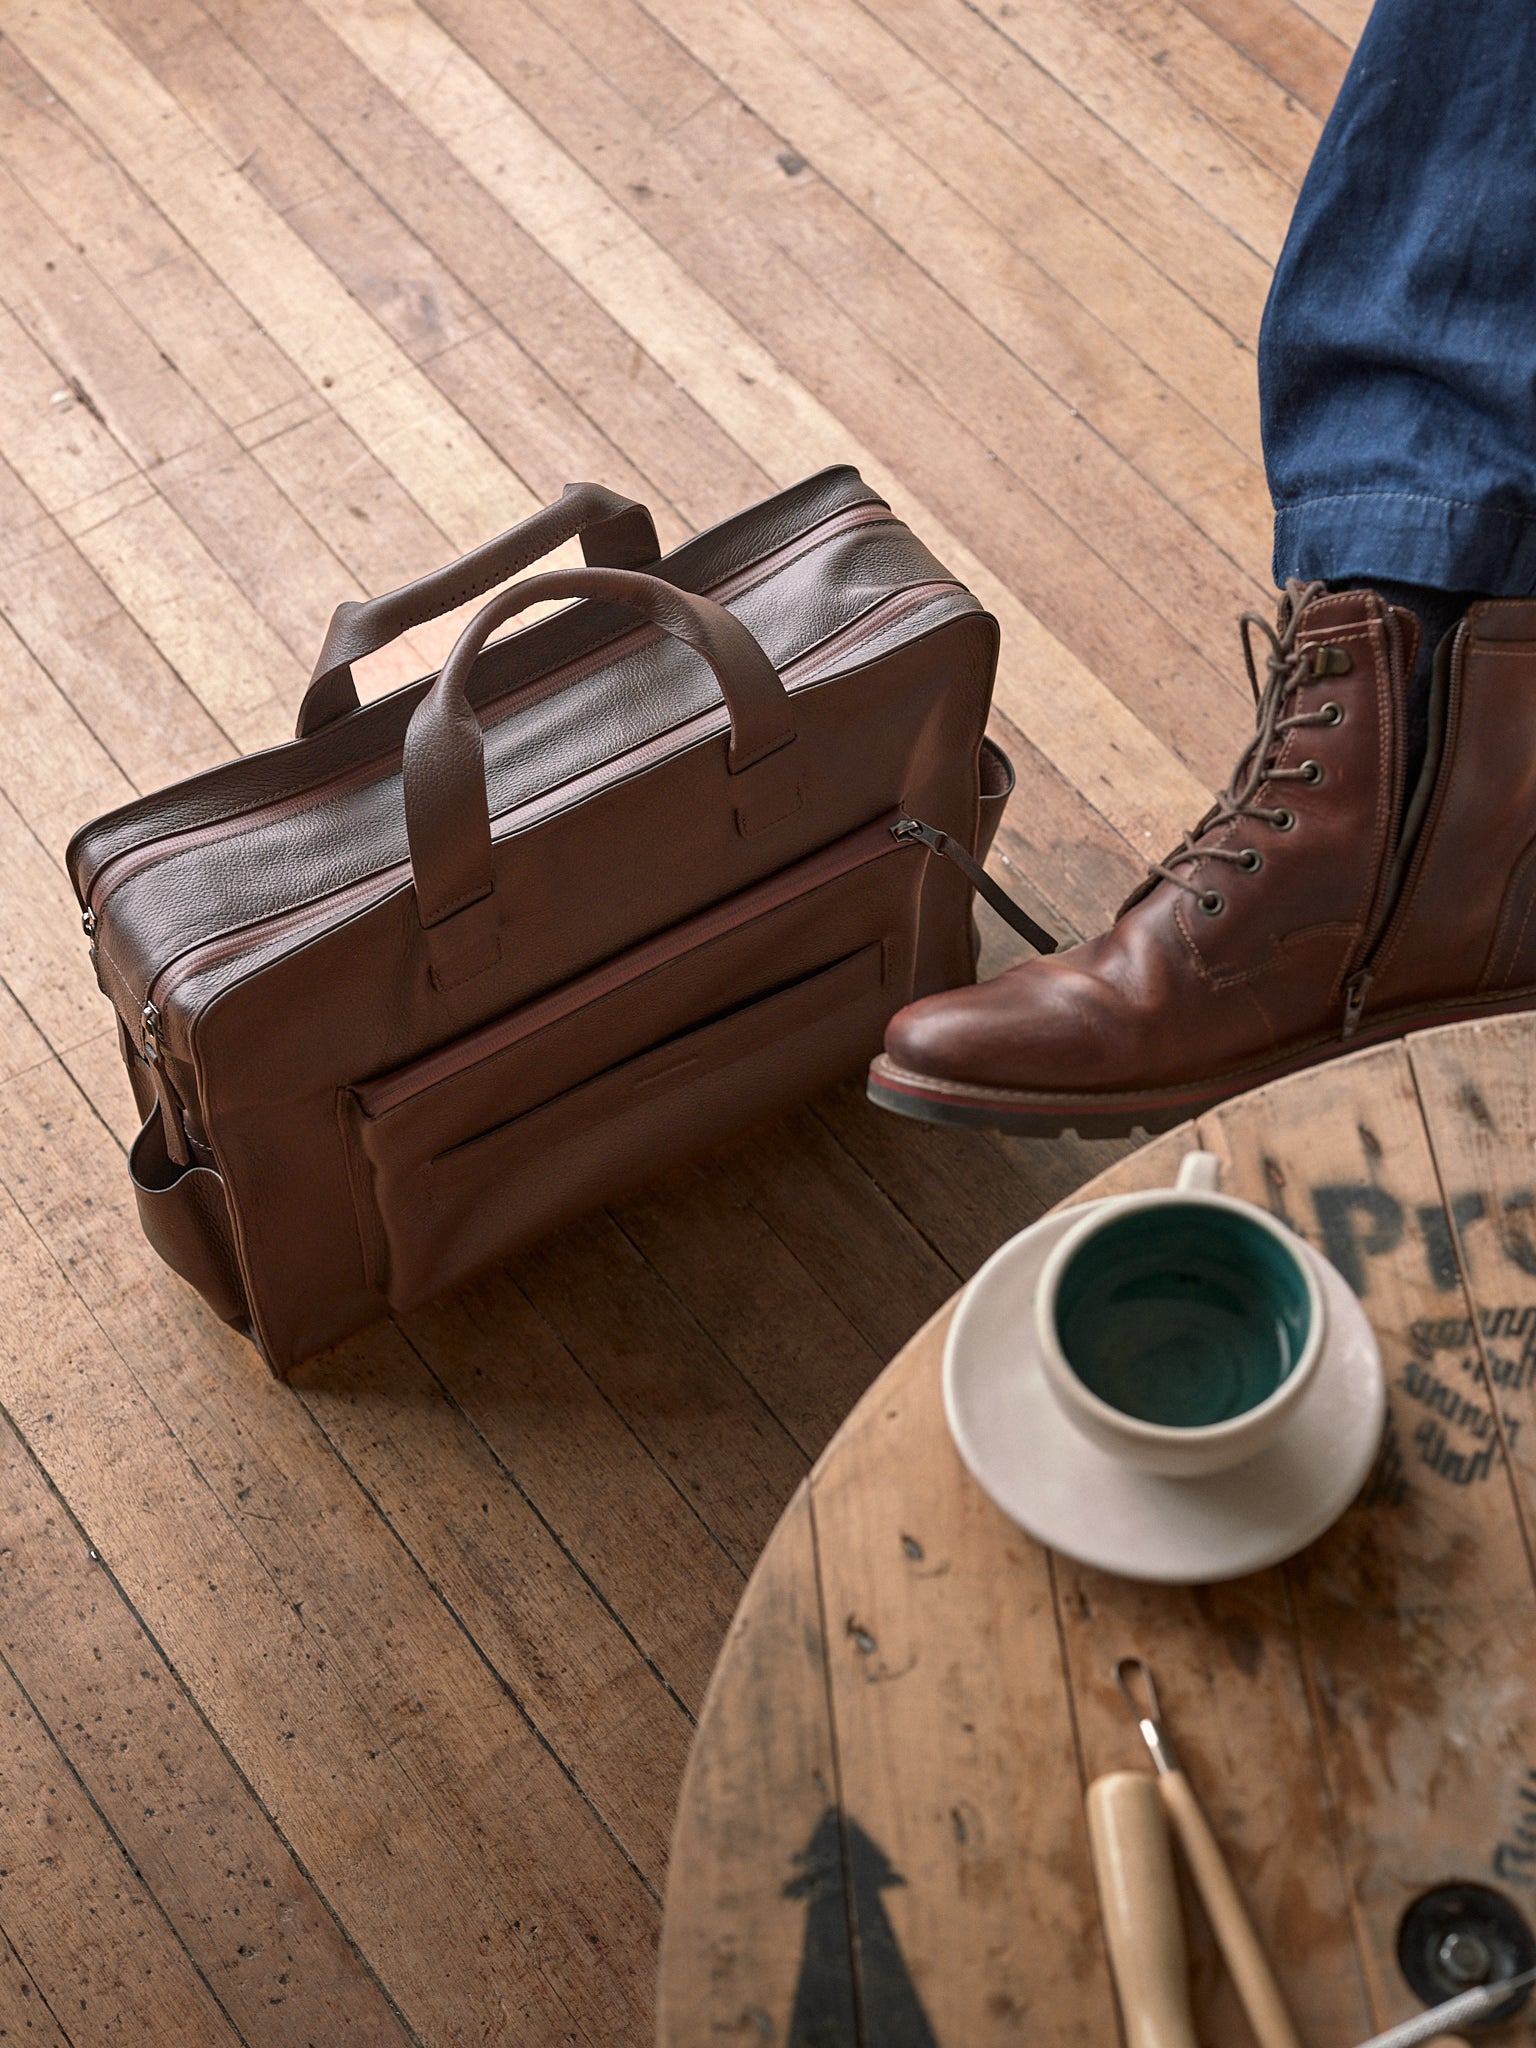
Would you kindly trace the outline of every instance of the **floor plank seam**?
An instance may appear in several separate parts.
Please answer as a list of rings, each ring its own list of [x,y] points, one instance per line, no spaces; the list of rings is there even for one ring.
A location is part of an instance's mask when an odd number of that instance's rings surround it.
[[[808,1107],[834,1144],[868,1185],[878,1202],[884,1205],[908,1227],[940,1265],[956,1287],[967,1277],[937,1245],[922,1225],[905,1209],[896,1195],[879,1184],[866,1166],[842,1144],[841,1140],[828,1124],[819,1105],[814,1102]]]
[[[616,1207],[610,1205],[603,1212],[680,1314],[692,1323],[713,1356],[714,1363],[737,1384],[775,1430],[781,1432],[801,1455],[807,1471],[815,1455],[799,1443],[789,1425],[778,1416],[768,1400],[676,1289],[669,1278],[654,1265],[635,1238],[626,1228]]]
[[[413,2048],[426,2048],[395,2002],[390,1990],[361,1948],[265,1801],[161,1644],[152,1627],[78,1517],[15,1416],[0,1401],[0,1416],[14,1433],[46,1489],[77,1534],[92,1562],[96,1565],[184,1701],[275,1838],[329,1918],[343,1944],[386,2002]]]
[[[227,2025],[240,2048],[252,2048],[248,2037],[235,2021],[176,1924],[91,1789],[57,1739],[52,1726],[18,1676],[4,1650],[0,1648],[0,1664],[53,1751],[62,1773],[72,1781],[144,1894],[158,1920]]]
[[[1045,279],[1049,286],[1108,338],[1113,347],[1121,349],[1172,399],[1181,396],[1168,385],[1166,379],[1133,348],[1129,342],[1077,295],[1067,281],[1046,268],[1006,230],[981,209],[962,187],[956,185],[925,155],[911,148],[900,134],[877,115],[868,116],[935,179],[979,221],[1008,244],[1016,259]],[[903,261],[912,262],[934,289],[943,293],[962,315],[976,322],[1027,374],[1038,379],[1046,391],[1068,408],[1077,402],[1042,378],[1012,342],[985,321],[958,293],[908,252],[894,228],[882,221],[811,157],[805,160],[870,230],[881,236]],[[1192,408],[1208,429],[1251,466],[1255,457],[1240,447],[1216,421]],[[798,153],[796,138],[778,129],[760,109],[750,111],[786,149]],[[720,92],[737,104],[744,104],[737,89],[718,73],[711,73]],[[640,5],[662,34],[677,40],[666,24],[639,0]],[[1101,223],[1135,257],[1141,253],[1107,224]],[[1233,334],[1233,343],[1251,357],[1252,352]],[[553,27],[538,0],[533,0],[542,18]],[[1205,312],[1192,297],[1186,294],[1194,311]],[[1006,142],[1010,141],[994,123],[987,123]],[[878,17],[870,13],[870,18],[878,22]]]
[[[1128,137],[1122,135],[1089,105],[1073,87],[1040,64],[1030,51],[1017,41],[974,0],[959,0],[967,12],[1000,40],[1007,43],[1015,58],[1040,70],[1054,81],[1078,105],[1081,119],[1095,126],[1103,126],[1125,147],[1139,157],[1154,176],[1166,177],[1160,166]],[[1273,253],[1242,236],[1192,192],[1180,185],[1179,190],[1220,229],[1229,234],[1249,253],[1268,268],[1273,263]]]
[[[30,1988],[30,1995],[36,1998],[42,2011],[46,2013],[57,2032],[62,2048],[75,2048],[72,2039],[59,2021],[57,2014],[27,1967],[5,1927],[0,1920],[0,1938]]]
[[[256,1568],[267,1580],[277,1601],[294,1617],[305,1636],[313,1639],[313,1631],[303,1612],[303,1603],[297,1604],[283,1588],[267,1559],[250,1540],[240,1525],[240,1519],[228,1512],[207,1474],[143,1381],[132,1361],[125,1355],[102,1323],[95,1307],[84,1295],[20,1206],[15,1204],[25,1226],[38,1241],[44,1253],[76,1296],[104,1346],[116,1357],[169,1437],[183,1453],[195,1478],[212,1502],[214,1509],[230,1526],[232,1533],[248,1552]],[[376,1733],[383,1752],[390,1754],[392,1763],[426,1807],[433,1805],[427,1789],[416,1777],[408,1762],[383,1730],[376,1728],[374,1718],[335,1661],[330,1659],[335,1678],[362,1722]],[[567,2004],[559,1986],[549,1978],[535,1945],[526,1943],[528,1965],[569,2018],[571,2025],[580,2032],[584,2031]],[[518,1925],[507,1901],[503,1909],[509,1925]],[[349,1479],[362,1498],[368,1499],[367,1493],[349,1472]],[[317,1653],[325,1660],[329,1654],[317,1643]],[[323,1434],[314,1424],[316,1439],[323,1442]],[[15,1203],[14,1195],[7,1185],[4,1192]],[[602,2044],[592,2043],[592,2048],[602,2048]],[[327,1453],[335,1456],[327,1444]]]
[[[547,377],[572,407],[587,423],[592,432],[613,452],[616,461],[626,462],[631,459],[625,457],[606,428],[586,407],[578,395],[562,382],[552,369],[539,358],[531,354],[523,343],[508,332],[497,314],[487,306],[454,268],[432,250],[433,259],[478,308],[486,323],[486,331],[506,335],[515,347]],[[289,108],[293,115],[333,153],[351,176],[367,189],[375,201],[413,242],[422,247],[429,247],[384,191],[371,181],[357,165],[349,160],[331,139],[323,135],[286,91],[268,77],[266,81],[269,87]],[[685,524],[678,509],[655,484],[654,480],[647,478],[655,503],[671,512]],[[243,45],[225,29],[222,22],[216,22],[218,27],[254,66],[255,62]],[[445,355],[459,345],[459,340],[446,343],[436,354]],[[354,300],[370,318],[376,318],[363,301]],[[470,426],[476,426],[473,418],[460,411],[460,415]],[[434,358],[430,356],[419,359],[419,366],[423,367]],[[665,374],[653,358],[647,357],[660,374]],[[583,290],[583,294],[596,309],[596,303]],[[402,106],[402,110],[410,119],[410,110]],[[501,451],[489,443],[499,456]],[[215,16],[209,16],[210,22],[215,22]]]
[[[1320,121],[1326,117],[1327,107],[1314,106],[1289,85],[1260,57],[1241,42],[1227,29],[1214,24],[1195,6],[1189,5],[1189,0],[1180,0],[1182,10],[1191,14],[1222,40],[1246,63],[1283,93],[1295,98]],[[1350,54],[1343,42],[1331,31],[1322,31],[1326,35],[1343,62]],[[1299,5],[1296,12],[1305,14]]]
[[[584,1365],[579,1355],[567,1341],[551,1318],[528,1293],[523,1292],[530,1309],[544,1325],[553,1339],[651,1464],[655,1465],[668,1486],[703,1529],[710,1541],[726,1560],[734,1573],[744,1583],[749,1574],[675,1476],[659,1459],[629,1418]]]
[[[1253,357],[1253,345],[1220,315],[1196,296],[1187,282],[1151,258],[1113,220],[1093,208],[1089,195],[1072,190],[1046,162],[1035,156],[983,107],[964,93],[963,87],[953,81],[942,81],[965,100],[977,117],[1005,143],[1035,165],[1038,172],[1065,192],[1126,249],[1149,266],[1162,281],[1189,301],[1190,305],[1216,325],[1246,356]],[[895,26],[883,20],[869,0],[855,0],[860,10],[894,37],[937,80],[943,76]]]
[[[190,243],[177,222],[165,209],[138,177],[128,170],[114,154],[109,144],[91,125],[84,115],[68,101],[65,95],[61,94],[57,96],[65,100],[65,104],[69,106],[72,115],[91,138],[95,146],[107,160],[113,163],[118,172],[135,191],[141,204],[158,218],[166,230],[174,235],[195,259],[200,256],[194,245]],[[335,411],[335,407],[327,402],[323,391],[314,386],[304,365],[296,359],[276,336],[268,334],[269,339],[289,363],[308,388],[327,405],[327,410],[335,417],[340,417]],[[508,470],[525,491],[529,490],[525,481],[514,472],[504,458],[486,442],[473,421],[467,419],[461,411],[445,399],[456,417],[476,434],[483,444]],[[259,308],[247,306],[237,293],[231,291],[231,295],[261,332],[267,333]],[[409,486],[402,483],[401,487],[412,500],[424,518],[436,525],[432,512],[419,498]],[[342,288],[348,292],[348,296],[373,325],[378,326],[378,322],[370,310],[357,298],[343,282]],[[206,139],[206,132],[194,121],[192,116],[181,109],[184,118],[198,129],[198,133]],[[292,508],[302,520],[306,518],[302,506],[293,503]],[[380,381],[389,382],[389,373],[380,370]],[[453,551],[452,543],[444,536],[444,548]],[[109,24],[102,22],[103,29],[109,34],[113,33]],[[142,67],[147,75],[153,78],[154,74],[146,67]],[[392,346],[397,346],[391,337],[385,336]],[[112,290],[111,286],[102,281],[105,289]],[[281,218],[274,209],[270,209],[276,217]],[[308,659],[308,652],[306,648],[303,658]],[[233,173],[236,167],[230,164],[229,168]],[[210,141],[209,146],[215,148],[217,146]],[[89,0],[84,0],[84,4],[89,5]],[[379,329],[382,336],[385,330]],[[529,491],[530,496],[535,495]],[[131,312],[128,317],[132,318]]]
[[[598,1603],[690,1725],[696,1728],[697,1718],[655,1659],[646,1651],[595,1578],[588,1571],[486,1435],[438,1375],[430,1362],[398,1322],[393,1325],[456,1414],[496,1467]]]
[[[953,307],[958,315],[981,333],[1053,402],[1066,412],[1079,418],[1108,456],[1156,496],[1172,515],[1201,536],[1229,567],[1241,574],[1245,573],[1244,566],[1225,544],[1206,531],[1189,510],[1181,506],[1124,450],[1120,448],[1098,424],[1067,395],[1055,389],[1043,376],[1038,368],[1021,355],[992,329],[958,297],[952,288],[916,263],[901,246],[887,226],[854,206],[838,188],[833,186],[845,204],[904,261],[909,261],[927,283]],[[905,375],[950,416],[957,430],[969,439],[977,439],[974,429],[954,410],[944,389],[936,385],[923,369],[909,359],[902,359],[901,366]],[[1160,608],[1166,595],[1155,579],[1148,579],[1146,588],[1133,584],[1140,596],[1171,630],[1182,633],[1182,628]],[[871,328],[853,302],[839,301],[839,311],[858,326],[874,351],[888,355],[889,348]],[[821,293],[822,281],[805,269],[797,257],[777,244],[782,261],[791,264],[811,292]],[[1019,489],[1045,504],[1035,487],[1009,462],[987,449],[987,454],[1002,464]],[[634,213],[617,192],[605,186],[611,200],[625,212],[638,234],[649,234],[642,219]],[[1052,507],[1078,540],[1109,567],[1107,560],[1084,532],[1064,516],[1058,508]],[[562,147],[533,110],[519,99],[517,103],[528,118],[535,121],[556,147]],[[442,27],[442,21],[429,0],[420,0],[421,9]],[[739,97],[731,86],[717,78],[721,90],[739,103]],[[740,320],[740,315],[726,302],[713,295],[733,319]],[[703,280],[690,269],[689,273],[701,290],[709,290]],[[817,402],[826,405],[829,401],[811,387]],[[985,547],[972,542],[985,561]],[[779,134],[778,140],[787,143],[791,139]],[[1240,455],[1234,443],[1226,442]],[[508,85],[501,88],[512,96]],[[1244,456],[1244,460],[1251,465],[1252,458]]]
[[[318,1421],[315,1425],[338,1463],[407,1559],[436,1602],[543,1751],[556,1766],[658,1909],[662,1896],[620,1837],[604,1812],[551,1741],[510,1682],[472,1632],[461,1615],[409,1544],[396,1524]]]

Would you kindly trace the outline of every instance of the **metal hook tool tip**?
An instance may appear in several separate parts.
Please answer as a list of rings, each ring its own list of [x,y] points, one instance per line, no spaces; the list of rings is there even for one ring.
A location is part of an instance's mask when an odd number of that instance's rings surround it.
[[[1138,1726],[1159,1774],[1172,1773],[1178,1767],[1162,1724],[1160,1702],[1151,1669],[1141,1656],[1120,1657],[1114,1668],[1116,1685]],[[1145,1698],[1137,1698],[1137,1686]]]

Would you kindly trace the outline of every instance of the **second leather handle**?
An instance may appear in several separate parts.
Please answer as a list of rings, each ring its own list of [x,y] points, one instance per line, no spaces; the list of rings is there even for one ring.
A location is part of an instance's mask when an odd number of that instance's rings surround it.
[[[1265,1953],[1217,1842],[1184,1772],[1176,1768],[1152,1779],[1190,1869],[1195,1885],[1259,2048],[1301,2048],[1300,2041]]]
[[[546,572],[527,579],[494,596],[463,631],[433,685],[415,709],[405,735],[402,792],[420,924],[429,929],[491,893],[493,878],[490,823],[480,720],[465,691],[471,671],[492,632],[511,618],[539,602],[587,597],[628,608],[688,645],[710,665],[731,715],[727,767],[734,776],[795,738],[794,712],[782,681],[750,631],[725,607],[648,574],[609,569],[585,568]]]
[[[362,601],[345,601],[336,609],[298,714],[296,737],[306,738],[359,706],[350,664],[382,649],[401,634],[479,597],[523,572],[534,561],[580,534],[588,565],[634,570],[657,562],[659,550],[654,524],[646,508],[595,483],[568,484],[559,500],[461,558],[394,591]]]

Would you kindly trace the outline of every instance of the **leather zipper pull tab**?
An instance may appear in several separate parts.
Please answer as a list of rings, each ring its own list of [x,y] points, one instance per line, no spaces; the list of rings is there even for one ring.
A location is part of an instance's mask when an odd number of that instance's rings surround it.
[[[1015,903],[952,836],[919,820],[903,816],[893,823],[890,829],[894,838],[904,842],[916,841],[953,862],[967,878],[972,887],[1009,926],[1023,937],[1043,955],[1058,950],[1058,941]]]

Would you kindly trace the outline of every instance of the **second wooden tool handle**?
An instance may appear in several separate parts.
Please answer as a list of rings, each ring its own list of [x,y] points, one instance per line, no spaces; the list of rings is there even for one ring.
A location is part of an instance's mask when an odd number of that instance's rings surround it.
[[[1271,1969],[1218,1844],[1183,1771],[1174,1770],[1153,1781],[1189,1864],[1196,1887],[1259,2048],[1300,2048],[1299,2040]]]
[[[1090,1840],[1106,1941],[1129,2048],[1197,2048],[1189,2002],[1186,1951],[1167,1821],[1152,1777],[1142,1772],[1116,1772],[1095,1780],[1088,1789],[1087,1806]]]

